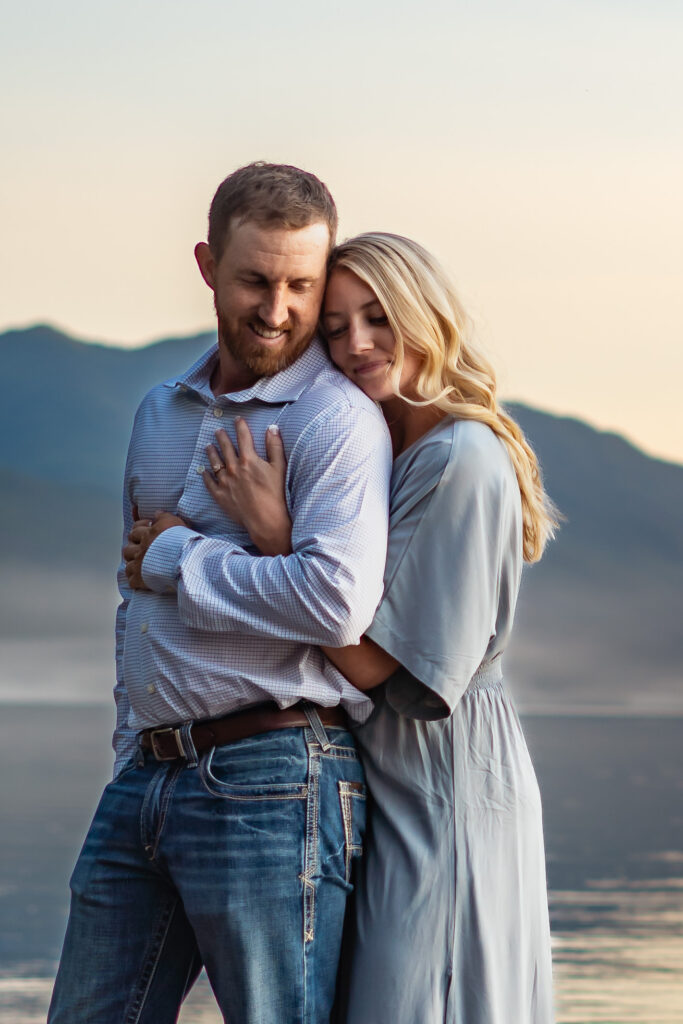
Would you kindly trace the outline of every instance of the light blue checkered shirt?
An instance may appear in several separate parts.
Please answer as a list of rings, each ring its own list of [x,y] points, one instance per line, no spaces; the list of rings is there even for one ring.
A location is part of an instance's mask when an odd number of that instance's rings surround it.
[[[190,526],[169,528],[149,547],[141,572],[150,591],[130,590],[122,564],[118,578],[122,598],[116,624],[117,722],[114,740],[117,773],[135,749],[135,733],[144,728],[215,717],[270,699],[285,708],[304,698],[324,707],[341,703],[356,722],[364,721],[373,706],[367,697],[350,685],[323,655],[318,645],[342,646],[358,642],[380,601],[386,548],[391,449],[385,423],[376,406],[332,366],[322,345],[316,340],[293,365],[243,391],[215,397],[209,384],[218,349],[207,352],[186,374],[153,388],[142,402],[135,419],[124,480],[124,539],[131,528],[133,504],[144,519],[162,509],[180,515]],[[291,556],[260,557],[245,530],[218,507],[206,489],[201,474],[207,463],[205,449],[221,426],[236,444],[234,417],[240,415],[249,423],[258,453],[265,457],[265,434],[270,423],[279,425],[287,457],[286,495],[293,524]]]

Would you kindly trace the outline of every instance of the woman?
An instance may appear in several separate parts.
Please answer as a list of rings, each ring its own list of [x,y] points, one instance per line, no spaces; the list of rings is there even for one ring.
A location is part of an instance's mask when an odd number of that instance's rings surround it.
[[[394,449],[389,543],[384,596],[370,628],[358,647],[325,650],[328,657],[358,688],[373,689],[375,711],[357,735],[374,804],[357,892],[355,930],[348,982],[341,992],[347,1024],[548,1024],[552,1019],[551,968],[540,798],[520,724],[502,684],[502,656],[510,633],[523,560],[537,561],[554,524],[534,455],[516,424],[497,406],[494,373],[467,337],[467,319],[440,265],[416,243],[390,234],[366,234],[342,244],[332,254],[321,322],[333,360],[384,412]],[[262,462],[262,473],[223,473],[206,484],[226,511],[239,517],[270,553],[291,551],[282,473]],[[223,460],[235,465],[234,450],[220,433]],[[212,465],[222,457],[211,448]]]

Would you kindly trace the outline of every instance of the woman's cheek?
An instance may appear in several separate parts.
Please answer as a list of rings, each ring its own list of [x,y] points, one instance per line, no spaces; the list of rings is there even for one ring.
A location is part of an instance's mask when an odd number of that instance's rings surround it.
[[[334,364],[344,373],[344,356],[345,354],[343,342],[336,340],[330,340],[328,344],[330,356]]]

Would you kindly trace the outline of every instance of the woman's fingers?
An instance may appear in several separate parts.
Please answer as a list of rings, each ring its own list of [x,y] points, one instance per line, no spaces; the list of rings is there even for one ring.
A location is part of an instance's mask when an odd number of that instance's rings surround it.
[[[250,428],[243,418],[239,417],[235,421],[235,425],[239,450],[239,455],[242,461],[255,457],[257,457]]]
[[[221,457],[220,461],[232,472],[236,469],[238,462],[237,454],[233,445],[229,437],[224,429],[221,429],[216,432],[216,438],[220,449]]]
[[[213,475],[205,469],[202,475],[204,483],[207,489],[215,499],[220,492],[220,488]]]
[[[224,466],[223,457],[222,455],[213,444],[209,444],[205,449],[211,470],[215,474],[219,473]]]
[[[287,464],[281,435],[277,424],[270,425],[266,432],[265,442],[267,457],[270,464],[276,469],[283,472]]]

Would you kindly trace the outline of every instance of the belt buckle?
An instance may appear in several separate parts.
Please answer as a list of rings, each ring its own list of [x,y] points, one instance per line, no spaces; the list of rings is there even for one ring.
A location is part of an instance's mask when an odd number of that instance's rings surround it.
[[[157,761],[169,761],[174,760],[178,757],[186,757],[180,733],[180,729],[172,727],[163,727],[165,728],[155,729],[150,731],[149,736],[152,753]],[[156,737],[167,734],[173,734],[178,752],[169,756],[164,756],[162,752],[157,749],[156,742]]]

